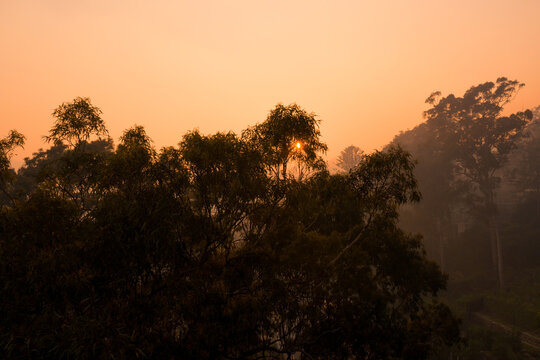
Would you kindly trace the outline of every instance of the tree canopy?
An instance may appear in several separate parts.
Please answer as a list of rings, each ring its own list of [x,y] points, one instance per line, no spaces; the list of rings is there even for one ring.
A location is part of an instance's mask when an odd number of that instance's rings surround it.
[[[362,154],[363,156],[363,151],[359,148],[352,145],[342,150],[337,160],[337,166],[342,170],[347,172],[354,168],[361,160]]]
[[[104,122],[101,118],[102,111],[97,107],[92,105],[89,98],[76,97],[72,102],[62,104],[55,109],[52,115],[56,118],[54,125],[51,129],[49,135],[44,137],[49,142],[53,142],[57,144],[65,142],[74,147],[78,146],[89,139],[93,135],[108,135]]]
[[[0,189],[3,194],[1,195],[7,196],[12,199],[8,191],[8,185],[13,181],[15,177],[13,173],[10,168],[10,158],[12,153],[16,147],[23,147],[25,139],[24,136],[15,130],[11,130],[9,134],[4,138],[0,140]]]
[[[444,237],[453,236],[453,217],[467,208],[469,214],[484,224],[489,234],[491,259],[492,265],[500,287],[504,286],[502,255],[502,246],[499,233],[499,213],[497,205],[497,191],[500,185],[503,169],[512,153],[528,135],[526,129],[532,118],[532,112],[528,110],[507,115],[503,113],[505,105],[509,103],[525,84],[502,77],[493,82],[487,82],[473,86],[461,96],[450,95],[442,97],[439,91],[434,93],[425,101],[432,107],[425,112],[426,122],[411,131],[397,137],[393,142],[402,144],[415,153],[420,162],[417,174],[422,184],[422,190],[426,196],[424,204],[425,215],[422,226],[425,234],[431,233],[439,238],[439,253],[442,265],[444,262]],[[431,224],[431,230],[424,231],[428,224]]]
[[[320,153],[325,150],[314,115],[294,106],[278,105],[263,123],[247,130],[241,137],[231,132],[204,135],[197,131],[186,133],[177,146],[155,150],[143,127],[135,126],[124,133],[117,147],[87,144],[80,148],[58,147],[53,151],[38,152],[19,172],[20,176],[35,178],[31,185],[14,194],[15,202],[0,209],[0,317],[0,354],[5,358],[120,358],[279,359],[291,358],[320,359],[365,358],[423,359],[440,344],[452,344],[459,340],[458,321],[436,297],[447,281],[435,263],[426,259],[420,236],[399,229],[398,207],[420,200],[410,154],[398,147],[364,155],[356,167],[347,174],[330,174],[320,161]],[[286,167],[291,158],[312,169],[310,177],[288,177]],[[96,128],[90,123],[73,133],[77,141],[86,141]],[[302,153],[294,153],[297,140],[302,142]],[[39,177],[37,168],[51,168]]]
[[[287,177],[288,164],[292,160],[297,162],[299,175],[302,176],[302,172],[324,168],[324,162],[319,153],[327,151],[327,146],[320,139],[319,121],[314,113],[309,113],[296,104],[285,105],[279,103],[270,112],[265,122],[244,130],[243,137],[254,146],[258,147],[265,157],[265,162],[272,171],[277,179]]]

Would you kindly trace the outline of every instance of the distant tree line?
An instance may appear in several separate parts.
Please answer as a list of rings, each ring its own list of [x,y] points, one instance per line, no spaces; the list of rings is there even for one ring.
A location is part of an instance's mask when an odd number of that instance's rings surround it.
[[[184,135],[177,146],[157,150],[141,125],[126,130],[116,146],[109,137],[99,109],[86,98],[78,98],[55,109],[54,124],[46,138],[52,147],[36,152],[17,172],[9,166],[12,150],[23,145],[24,136],[14,131],[0,142],[0,358],[72,359],[126,358],[243,359],[346,359],[424,359],[440,347],[459,342],[458,320],[436,299],[447,280],[436,264],[426,258],[421,238],[399,229],[398,208],[420,200],[411,155],[397,146],[356,158],[359,151],[351,150],[354,163],[345,174],[330,174],[321,156],[327,146],[320,141],[319,120],[295,104],[275,106],[265,121],[241,132],[204,135],[195,130]]]

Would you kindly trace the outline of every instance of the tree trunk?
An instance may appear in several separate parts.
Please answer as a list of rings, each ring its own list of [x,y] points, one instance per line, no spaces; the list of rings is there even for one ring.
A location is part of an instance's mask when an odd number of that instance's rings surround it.
[[[490,237],[492,260],[494,271],[497,277],[499,289],[503,289],[504,287],[503,269],[502,256],[502,248],[499,233],[497,218],[497,209],[495,201],[495,194],[491,188],[487,194],[486,209],[488,216],[488,222],[490,233]]]
[[[492,264],[494,272],[496,273],[497,271],[498,262],[497,257],[497,248],[495,232],[493,219],[490,216],[489,223],[489,229],[490,245]]]
[[[540,184],[536,183],[536,216],[540,221]]]
[[[499,288],[502,289],[504,288],[503,268],[502,247],[500,239],[498,225],[496,221],[494,229],[496,241],[497,251],[497,260],[498,278]]]
[[[439,247],[440,263],[441,271],[444,271],[445,267],[444,245],[444,237],[442,233],[441,226],[441,218],[437,218],[437,227],[439,242]]]
[[[497,277],[499,289],[505,288],[504,287],[502,252],[502,247],[500,239],[498,226],[495,215],[491,215],[489,220],[490,236],[491,247],[492,261],[493,267]]]

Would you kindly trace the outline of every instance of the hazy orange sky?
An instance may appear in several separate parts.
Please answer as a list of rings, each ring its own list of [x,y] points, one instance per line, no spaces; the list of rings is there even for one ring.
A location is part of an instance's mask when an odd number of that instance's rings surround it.
[[[268,0],[223,1],[49,0],[0,0],[0,138],[14,128],[27,136],[27,146],[15,157],[14,165],[20,165],[23,158],[45,145],[42,140],[52,125],[52,111],[60,104],[79,96],[88,97],[100,108],[112,137],[117,140],[123,130],[135,124],[143,125],[157,146],[176,145],[186,131],[198,128],[204,133],[231,130],[237,132],[264,119],[274,104],[295,102],[320,116],[323,136],[329,147],[328,158],[335,158],[346,145],[354,144],[367,151],[382,147],[400,131],[411,128],[421,122],[427,96],[434,90],[460,95],[472,85],[505,76],[527,83],[509,108],[520,110],[540,104],[540,0],[488,0],[449,1],[381,0],[376,1]]]

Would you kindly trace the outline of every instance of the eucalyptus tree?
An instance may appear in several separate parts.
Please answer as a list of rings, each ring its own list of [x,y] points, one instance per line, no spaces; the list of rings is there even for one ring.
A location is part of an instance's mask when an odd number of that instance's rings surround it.
[[[105,158],[112,150],[113,145],[101,115],[102,111],[91,103],[90,98],[77,97],[71,102],[63,103],[55,109],[52,114],[55,119],[54,124],[49,133],[44,139],[58,147],[65,146],[65,150],[59,158],[50,164],[49,171],[44,185],[57,192],[62,196],[74,200],[78,205],[87,210],[93,206],[99,171],[96,170],[101,167]]]
[[[60,143],[66,143],[73,148],[78,148],[84,145],[92,135],[100,136],[109,134],[101,117],[102,111],[97,107],[92,104],[89,98],[77,97],[71,102],[63,103],[56,108],[52,114],[56,120],[48,135],[44,137],[47,142]]]
[[[457,338],[457,327],[447,308],[436,301],[436,294],[445,284],[446,278],[434,263],[426,260],[420,238],[403,232],[398,225],[398,208],[405,204],[418,201],[420,197],[413,174],[414,164],[408,154],[397,146],[384,151],[366,155],[354,170],[347,174],[331,174],[322,171],[292,188],[288,194],[286,205],[275,220],[280,226],[272,237],[276,263],[274,267],[283,288],[282,297],[275,300],[277,322],[282,324],[283,350],[296,351],[306,358],[426,358],[435,338],[450,343]],[[426,347],[419,346],[417,336],[424,337]],[[444,321],[447,325],[441,333],[436,328]],[[364,324],[356,328],[352,323]]]
[[[359,147],[351,145],[346,148],[342,150],[337,160],[337,166],[344,171],[347,172],[354,168],[361,160],[363,155],[363,151]]]
[[[11,130],[8,135],[4,138],[0,139],[0,189],[3,195],[7,197],[9,200],[13,201],[13,197],[9,192],[8,186],[15,178],[15,174],[11,167],[10,159],[13,152],[17,147],[22,147],[25,141],[25,137],[21,134],[15,130]]]
[[[319,127],[320,120],[316,119],[316,114],[309,113],[295,103],[288,105],[278,104],[270,112],[264,122],[248,129],[243,133],[243,137],[253,144],[251,146],[257,146],[264,155],[266,163],[276,179],[286,180],[289,163],[294,160],[298,165],[299,178],[304,173],[312,170],[325,168],[324,161],[319,154],[327,150],[327,146],[320,139],[321,135]]]
[[[469,181],[480,195],[483,206],[483,216],[490,230],[492,262],[495,269],[500,287],[504,287],[502,256],[502,251],[498,227],[496,197],[496,192],[499,182],[498,172],[507,160],[510,153],[516,146],[518,140],[524,136],[523,129],[530,121],[532,117],[531,111],[518,112],[507,116],[503,115],[504,106],[509,103],[524,84],[517,81],[502,77],[493,82],[487,82],[472,87],[461,97],[457,97],[452,94],[442,98],[440,92],[433,93],[426,101],[433,107],[425,112],[426,123],[435,129],[434,135],[436,139],[453,152],[453,158],[457,167],[458,175]]]

